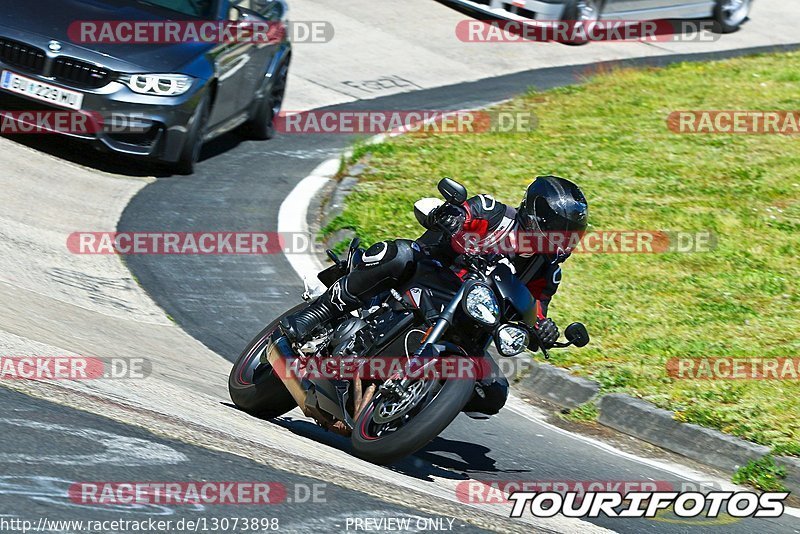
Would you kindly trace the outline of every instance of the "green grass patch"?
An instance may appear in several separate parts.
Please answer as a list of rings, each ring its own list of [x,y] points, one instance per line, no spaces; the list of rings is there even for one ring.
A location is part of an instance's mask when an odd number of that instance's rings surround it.
[[[562,419],[573,422],[586,423],[595,422],[599,416],[597,407],[594,403],[589,402],[575,408],[563,410],[557,414]]]
[[[398,137],[380,145],[358,147],[356,159],[369,155],[370,172],[364,175],[341,216],[325,229],[352,228],[366,244],[389,238],[418,236],[421,231],[413,216],[412,205],[421,196],[438,196],[435,185],[441,176],[452,176],[466,185],[471,193],[487,193],[516,206],[524,189],[537,174],[557,173],[579,183],[589,199],[591,230],[649,230],[712,231],[718,239],[716,252],[689,254],[622,254],[574,255],[564,266],[564,282],[551,307],[551,316],[563,326],[576,319],[587,324],[593,341],[587,348],[553,352],[553,364],[580,369],[578,373],[599,381],[605,391],[622,391],[677,411],[680,419],[716,428],[797,456],[800,449],[800,381],[695,381],[670,379],[665,370],[667,359],[675,357],[796,357],[800,351],[800,291],[800,137],[761,135],[679,135],[667,129],[667,117],[674,110],[797,110],[799,53],[743,57],[720,62],[679,64],[661,69],[619,70],[598,74],[580,85],[543,92],[531,92],[499,108],[534,111],[539,120],[538,130],[522,134],[500,133]]]
[[[765,491],[787,491],[782,481],[786,476],[786,469],[776,464],[773,457],[766,456],[759,460],[750,462],[745,466],[741,467],[734,475],[733,482],[737,484],[746,484]]]

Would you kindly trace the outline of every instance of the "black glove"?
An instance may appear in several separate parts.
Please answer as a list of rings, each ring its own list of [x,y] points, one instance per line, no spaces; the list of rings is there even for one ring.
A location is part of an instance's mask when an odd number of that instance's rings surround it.
[[[445,203],[430,212],[426,221],[426,227],[432,229],[441,229],[451,236],[455,235],[463,226],[466,219],[466,215],[463,208],[449,203]]]
[[[552,319],[548,318],[538,320],[535,328],[537,336],[541,345],[546,349],[553,347],[558,340],[559,336],[559,332],[558,328]]]

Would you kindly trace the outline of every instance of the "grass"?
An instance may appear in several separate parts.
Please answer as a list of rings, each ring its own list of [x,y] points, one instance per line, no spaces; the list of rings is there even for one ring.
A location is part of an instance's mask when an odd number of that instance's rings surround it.
[[[782,481],[786,476],[786,468],[777,465],[771,456],[767,456],[758,460],[749,462],[746,466],[741,467],[734,475],[733,482],[737,484],[748,484],[765,491],[781,492],[787,490]]]
[[[593,402],[589,402],[572,409],[565,409],[558,413],[558,417],[568,421],[580,423],[588,423],[596,421],[599,415],[597,407]]]
[[[679,419],[713,427],[774,448],[776,453],[800,455],[800,381],[696,381],[671,379],[664,369],[669,357],[797,357],[800,347],[800,292],[800,137],[757,135],[680,135],[668,131],[666,120],[671,111],[700,109],[795,110],[800,79],[800,53],[745,57],[720,62],[678,64],[663,69],[621,70],[597,74],[584,83],[545,92],[531,92],[501,107],[534,111],[540,120],[538,129],[523,134],[503,133],[400,136],[381,145],[356,147],[353,161],[369,156],[369,168],[348,200],[344,212],[324,230],[329,233],[341,228],[353,228],[366,243],[421,234],[411,207],[421,196],[439,196],[435,189],[439,176],[453,176],[475,193],[487,193],[516,206],[525,187],[538,174],[555,173],[577,181],[589,198],[591,230],[623,229],[713,231],[719,239],[715,253],[621,254],[574,255],[564,266],[564,281],[549,313],[563,326],[576,319],[587,324],[593,339],[587,348],[553,352],[553,363],[600,381],[604,391],[623,391],[677,412]]]

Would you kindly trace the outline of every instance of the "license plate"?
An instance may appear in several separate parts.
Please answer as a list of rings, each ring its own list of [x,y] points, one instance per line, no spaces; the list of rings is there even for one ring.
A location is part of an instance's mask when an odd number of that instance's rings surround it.
[[[19,94],[55,105],[77,110],[81,109],[83,101],[83,94],[45,83],[19,75],[9,71],[3,71],[0,80],[0,89]]]

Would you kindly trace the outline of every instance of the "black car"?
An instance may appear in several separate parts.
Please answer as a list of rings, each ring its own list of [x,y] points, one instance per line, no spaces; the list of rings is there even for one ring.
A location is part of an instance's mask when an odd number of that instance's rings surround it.
[[[90,132],[57,131],[72,136],[91,140],[99,148],[127,155],[154,158],[171,164],[180,173],[191,174],[205,140],[241,126],[256,139],[268,139],[274,135],[273,119],[282,105],[292,48],[283,30],[288,6],[281,0],[10,0],[4,2],[0,30],[0,111],[61,110],[102,117],[107,124]],[[103,28],[159,27],[168,23],[182,27],[206,25],[224,27],[227,32],[242,30],[238,37],[251,35],[254,26],[269,27],[269,39],[210,38],[188,41],[175,32],[170,39],[141,38],[145,33],[94,34],[94,41],[78,31],[86,21],[103,21]],[[125,40],[134,34],[135,42]]]

